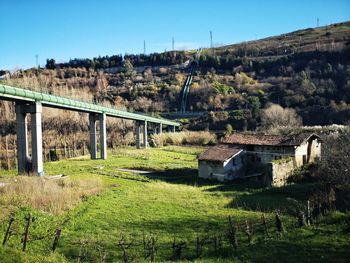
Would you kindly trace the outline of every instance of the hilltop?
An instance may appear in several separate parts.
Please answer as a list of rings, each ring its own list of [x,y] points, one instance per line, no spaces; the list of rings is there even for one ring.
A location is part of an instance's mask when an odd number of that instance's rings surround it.
[[[321,51],[340,51],[349,45],[350,35],[349,29],[350,27],[350,21],[338,23],[321,27],[304,29],[280,35],[257,40],[219,47],[215,49],[215,54],[223,56],[227,55],[229,53],[238,55],[247,50],[247,54],[254,55],[261,58],[270,58],[277,56],[287,55],[304,52]],[[205,51],[210,52],[210,49]]]

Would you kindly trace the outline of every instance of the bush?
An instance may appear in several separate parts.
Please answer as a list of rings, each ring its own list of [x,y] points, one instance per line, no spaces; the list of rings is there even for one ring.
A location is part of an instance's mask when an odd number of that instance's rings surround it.
[[[314,174],[315,178],[321,182],[328,190],[335,190],[337,207],[338,208],[346,210],[350,210],[350,178],[349,174],[350,168],[350,164],[349,160],[350,156],[350,132],[346,131],[337,135],[329,136],[325,140],[323,144],[322,151],[322,159],[317,168]]]
[[[203,145],[214,144],[216,141],[216,135],[212,133],[205,131],[198,132],[184,131],[186,132],[170,133],[166,133],[156,134],[152,135],[152,139],[153,139],[156,146],[173,145]]]

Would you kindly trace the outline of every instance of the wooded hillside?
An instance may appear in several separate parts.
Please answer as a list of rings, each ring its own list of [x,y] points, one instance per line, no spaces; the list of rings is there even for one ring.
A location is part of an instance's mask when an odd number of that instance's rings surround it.
[[[350,21],[317,28],[302,30],[274,37],[211,49],[203,49],[199,57],[199,69],[190,90],[188,111],[204,111],[208,113],[186,124],[184,128],[199,129],[224,130],[228,122],[235,130],[256,129],[261,124],[260,113],[270,102],[294,109],[302,117],[303,125],[349,124],[350,112]],[[47,59],[46,68],[21,70],[11,73],[2,70],[3,77],[1,82],[8,84],[105,104],[133,111],[139,111],[155,115],[166,112],[176,112],[179,108],[179,96],[187,74],[186,66],[189,60],[194,59],[196,51],[173,51],[164,53],[145,55],[118,55],[99,57],[88,59],[73,59],[66,63],[56,63],[54,59]],[[87,117],[81,114],[50,109],[45,109],[44,126],[44,133],[61,134],[83,134],[78,137],[87,140]],[[1,135],[14,134],[14,106],[7,102],[0,102]],[[117,125],[108,125],[115,131],[113,139],[109,139],[109,145],[132,142],[132,124],[124,121],[114,121]]]

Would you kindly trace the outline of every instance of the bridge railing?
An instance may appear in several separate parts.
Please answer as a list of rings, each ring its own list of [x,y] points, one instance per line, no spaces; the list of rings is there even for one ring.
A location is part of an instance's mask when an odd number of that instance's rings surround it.
[[[138,112],[134,112],[123,110],[117,109],[114,107],[108,107],[92,103],[70,98],[63,97],[31,90],[0,84],[0,96],[11,98],[18,100],[33,101],[40,101],[45,105],[49,105],[64,108],[69,108],[88,112],[105,113],[108,115],[128,119],[143,121],[147,121],[157,123],[162,123],[166,125],[179,126],[181,125],[176,122],[170,121],[162,118],[154,117]]]

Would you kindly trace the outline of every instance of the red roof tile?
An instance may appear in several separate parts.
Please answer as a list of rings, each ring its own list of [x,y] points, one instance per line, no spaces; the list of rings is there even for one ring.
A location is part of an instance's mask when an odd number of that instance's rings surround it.
[[[256,145],[279,146],[297,146],[301,144],[306,140],[312,136],[319,138],[316,134],[308,133],[302,133],[284,136],[278,135],[251,134],[235,133],[223,141],[223,142],[227,144],[246,145]]]
[[[199,155],[198,160],[210,161],[214,161],[223,162],[229,159],[233,156],[237,154],[243,150],[241,149],[231,145],[226,144],[220,144],[215,146],[214,146],[207,149],[206,151]]]

